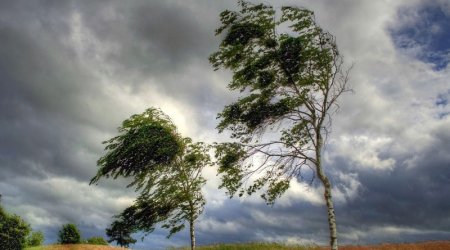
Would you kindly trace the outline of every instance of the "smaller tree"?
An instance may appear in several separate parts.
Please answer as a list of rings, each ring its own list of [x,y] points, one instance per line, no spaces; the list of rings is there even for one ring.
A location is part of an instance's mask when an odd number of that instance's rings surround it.
[[[115,241],[119,246],[128,248],[130,244],[134,244],[136,241],[131,235],[133,230],[130,224],[125,221],[126,220],[120,219],[118,220],[113,222],[110,227],[106,229],[106,234],[109,238],[108,242],[113,242]]]
[[[80,233],[76,225],[74,224],[64,224],[58,234],[58,242],[62,244],[76,244],[80,243],[81,239]]]
[[[203,167],[212,164],[208,153],[209,147],[203,143],[193,143],[191,139],[181,137],[169,117],[157,109],[151,108],[142,114],[133,116],[123,122],[119,135],[106,142],[108,152],[98,161],[99,169],[97,175],[90,181],[95,184],[102,177],[134,177],[133,182],[128,186],[136,186],[136,190],[141,190],[141,194],[132,206],[126,209],[119,215],[115,216],[117,220],[107,230],[110,242],[115,241],[120,245],[127,245],[133,242],[132,233],[140,231],[151,233],[157,224],[161,223],[163,228],[169,229],[169,237],[183,229],[187,221],[189,225],[191,242],[191,249],[195,249],[195,231],[194,222],[202,212],[205,200],[201,192],[201,188],[205,182],[202,173]]]
[[[20,217],[16,215],[7,213],[0,204],[0,245],[2,250],[21,250],[26,244],[26,237],[31,230],[29,225]]]
[[[205,181],[201,174],[203,167],[211,164],[208,153],[209,147],[202,143],[192,143],[190,138],[184,138],[184,146],[182,153],[172,165],[166,167],[165,171],[157,172],[157,178],[152,182],[152,186],[146,188],[152,192],[143,192],[138,198],[132,206],[124,210],[120,215],[116,216],[118,220],[114,222],[111,228],[107,229],[107,234],[118,236],[121,240],[124,235],[129,236],[131,232],[142,231],[148,233],[153,232],[156,224],[162,223],[162,228],[169,229],[169,233],[168,238],[185,228],[185,223],[189,223],[189,228],[191,243],[191,249],[195,249],[195,221],[202,212],[205,201],[201,189]]]
[[[30,247],[39,246],[43,244],[45,238],[43,232],[39,231],[35,231],[31,233],[32,234],[28,236],[26,242],[27,247]]]

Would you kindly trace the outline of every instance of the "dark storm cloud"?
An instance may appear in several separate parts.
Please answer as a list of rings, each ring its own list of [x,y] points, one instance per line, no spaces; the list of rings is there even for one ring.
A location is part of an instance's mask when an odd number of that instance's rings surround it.
[[[71,145],[77,142],[75,135],[78,129],[74,122],[85,122],[81,110],[88,110],[79,99],[80,95],[95,92],[94,87],[90,85],[82,86],[87,82],[93,82],[92,77],[84,73],[77,61],[72,60],[73,52],[58,41],[66,34],[67,22],[48,8],[49,12],[44,17],[44,12],[41,6],[26,5],[15,2],[12,7],[2,6],[1,11],[0,33],[2,37],[0,49],[0,105],[1,109],[0,156],[2,168],[2,179],[8,177],[8,171],[21,175],[35,175],[37,170],[43,175],[42,169],[52,169],[60,174],[65,173],[76,176],[86,176],[85,172],[79,170],[78,162],[74,162],[70,157]],[[61,12],[56,13],[64,15],[65,6],[61,6]],[[12,19],[15,15],[21,18],[16,22]]]
[[[175,73],[177,69],[200,57],[206,62],[213,38],[207,29],[201,29],[214,18],[206,15],[199,17],[185,4],[176,3],[164,4],[159,1],[141,2],[131,5],[121,1],[81,2],[38,1],[30,2],[19,1],[9,2],[2,2],[1,15],[0,82],[2,90],[0,96],[2,130],[0,134],[1,144],[1,155],[5,176],[9,169],[13,169],[12,174],[16,172],[33,174],[33,169],[46,168],[55,173],[88,178],[90,166],[70,155],[76,150],[84,150],[88,157],[95,158],[101,151],[101,145],[92,146],[91,142],[77,136],[81,133],[94,133],[98,130],[108,131],[117,126],[119,120],[101,108],[122,112],[121,103],[109,103],[110,99],[103,92],[99,77],[87,69],[90,65],[77,55],[77,50],[67,40],[73,28],[73,16],[78,13],[81,17],[81,22],[101,44],[118,44],[118,49],[106,53],[107,59],[104,63],[112,64],[113,70],[111,77],[123,80],[118,84],[129,85],[143,85],[147,77],[159,77],[163,83],[158,87],[200,107],[211,95],[211,84],[200,84],[195,96],[188,95],[189,91],[198,79],[186,77],[184,81]],[[121,76],[127,72],[137,72],[138,76],[133,82]],[[86,53],[98,53],[95,48],[88,48]],[[166,77],[166,72],[172,72]]]
[[[396,241],[407,241],[412,239],[419,240],[445,239],[449,237],[450,223],[450,204],[445,197],[450,191],[450,158],[448,152],[450,148],[450,134],[446,126],[441,126],[429,132],[433,139],[431,144],[420,152],[410,152],[406,155],[393,155],[388,152],[383,153],[396,158],[396,164],[392,170],[375,171],[363,167],[357,164],[351,164],[348,159],[335,159],[332,168],[345,173],[353,173],[357,175],[359,181],[362,185],[360,192],[356,197],[336,209],[343,234],[350,234],[354,230],[362,232],[379,229],[378,234],[360,235],[357,239],[365,242]],[[407,231],[394,233],[387,231],[383,233],[383,229],[388,227],[419,230],[419,232],[413,233]]]
[[[139,78],[125,84],[142,85],[145,78],[160,78],[164,83],[160,87],[168,92],[179,92],[190,85],[179,78],[175,79],[171,77],[178,71],[189,66],[189,64],[196,63],[207,65],[209,53],[216,47],[215,43],[214,30],[217,26],[218,22],[217,16],[219,7],[232,5],[222,3],[213,5],[208,1],[136,1],[131,4],[121,1],[109,1],[105,2],[94,2],[76,5],[76,10],[80,14],[84,24],[101,43],[117,45],[116,49],[106,55],[108,62],[116,66],[114,74],[120,75],[134,73]]]
[[[127,181],[103,182],[97,187],[88,187],[87,183],[96,171],[95,161],[101,156],[103,147],[100,142],[111,136],[121,121],[131,114],[125,99],[116,100],[108,88],[123,89],[130,86],[136,93],[148,78],[157,79],[155,88],[184,101],[193,106],[200,106],[213,95],[214,89],[201,87],[212,84],[199,79],[195,68],[189,73],[187,68],[197,61],[202,61],[207,65],[207,57],[215,39],[212,35],[217,12],[211,17],[208,12],[212,5],[205,0],[201,16],[192,6],[195,2],[178,2],[142,1],[129,4],[122,1],[98,1],[92,2],[66,1],[1,1],[0,6],[0,180],[0,188],[4,206],[28,220],[34,228],[44,230],[48,242],[55,242],[57,228],[64,223],[76,223],[89,236],[102,235],[113,214],[124,208],[132,200],[124,201],[119,207],[117,197],[133,196],[133,192],[124,188]],[[195,91],[195,95],[188,95],[193,83],[200,91]],[[191,75],[182,77],[184,71]]]
[[[221,9],[230,8],[236,8],[232,2],[225,2],[215,3],[208,1],[136,1],[131,4],[121,1],[113,1],[99,2],[95,1],[83,4],[74,4],[74,11],[79,14],[84,27],[100,45],[104,44],[113,48],[105,53],[104,62],[111,66],[109,73],[111,78],[119,79],[120,84],[132,87],[132,93],[140,93],[144,89],[150,86],[155,88],[159,93],[168,95],[194,108],[201,107],[202,112],[196,112],[192,118],[197,120],[201,124],[207,124],[211,128],[215,127],[215,120],[210,117],[215,117],[217,113],[225,104],[224,99],[229,98],[230,93],[223,93],[223,89],[214,84],[212,78],[203,70],[208,69],[211,73],[213,68],[209,65],[208,57],[211,52],[218,48],[218,40],[213,34],[218,25],[218,15]],[[215,98],[220,95],[224,98]]]

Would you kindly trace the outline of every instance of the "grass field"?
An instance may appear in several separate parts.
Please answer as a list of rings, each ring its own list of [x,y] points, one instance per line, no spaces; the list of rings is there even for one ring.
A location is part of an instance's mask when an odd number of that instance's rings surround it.
[[[310,246],[288,246],[280,244],[274,243],[248,243],[246,244],[221,244],[206,246],[200,246],[196,249],[201,250],[325,250],[330,249],[326,247]],[[450,250],[450,241],[438,241],[434,242],[413,243],[409,244],[384,244],[369,246],[340,246],[339,249],[342,250]],[[179,250],[187,250],[190,248],[182,248]]]
[[[413,243],[407,244],[383,244],[371,246],[345,246],[338,248],[341,250],[450,250],[450,241],[436,241],[432,242]]]
[[[233,244],[218,244],[206,246],[198,246],[197,249],[200,250],[322,250],[322,248],[315,246],[289,246],[277,243],[260,243],[255,243]],[[191,248],[173,248],[179,250],[188,250]]]
[[[206,246],[200,246],[196,248],[199,250],[325,250],[330,249],[325,247],[311,246],[288,246],[276,243],[247,243],[243,244],[218,244]],[[384,244],[369,246],[340,246],[339,250],[450,250],[450,241],[436,241],[434,242],[429,242],[405,244]],[[38,247],[27,248],[24,250],[123,250],[126,248],[83,244],[78,244],[74,245],[53,245]],[[187,250],[190,248],[170,248],[173,250]]]
[[[83,244],[68,244],[66,245],[53,245],[34,247],[26,248],[23,250],[124,250],[125,248],[116,247],[108,246],[95,245]]]

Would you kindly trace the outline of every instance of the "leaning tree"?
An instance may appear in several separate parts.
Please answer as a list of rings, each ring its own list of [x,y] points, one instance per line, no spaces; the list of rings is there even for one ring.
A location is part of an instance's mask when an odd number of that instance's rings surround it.
[[[97,162],[100,167],[96,176],[91,180],[91,184],[98,182],[101,177],[111,177],[116,178],[120,176],[129,177],[133,180],[129,186],[135,186],[141,193],[132,205],[115,217],[116,219],[106,231],[111,241],[115,241],[122,246],[127,246],[135,241],[130,234],[138,232],[152,233],[158,223],[169,230],[169,237],[183,229],[187,221],[189,226],[191,241],[191,249],[195,249],[194,222],[202,212],[205,202],[201,189],[205,182],[202,173],[203,167],[212,164],[208,153],[210,147],[200,142],[194,144],[190,138],[184,138],[180,136],[170,118],[158,109],[151,108],[142,114],[133,116],[129,119],[125,120],[119,129],[120,135],[105,142],[108,152]]]
[[[339,53],[333,36],[319,27],[316,22],[312,11],[303,8],[291,7],[282,7],[280,15],[270,6],[263,4],[256,5],[239,0],[240,11],[225,10],[220,15],[222,25],[215,32],[223,38],[218,51],[212,54],[209,59],[215,70],[222,68],[232,70],[233,78],[227,87],[231,90],[240,90],[242,97],[224,108],[218,116],[220,120],[218,127],[219,132],[229,131],[236,142],[218,144],[216,150],[222,182],[221,187],[225,187],[231,196],[237,193],[241,196],[245,193],[251,194],[261,189],[267,189],[262,196],[270,205],[287,190],[292,179],[302,179],[306,169],[312,170],[313,176],[311,181],[318,177],[324,188],[324,196],[328,212],[331,248],[338,250],[336,224],[331,191],[333,187],[324,171],[322,160],[322,150],[331,126],[331,115],[338,109],[337,102],[340,95],[347,90],[348,71],[343,71],[343,58]]]

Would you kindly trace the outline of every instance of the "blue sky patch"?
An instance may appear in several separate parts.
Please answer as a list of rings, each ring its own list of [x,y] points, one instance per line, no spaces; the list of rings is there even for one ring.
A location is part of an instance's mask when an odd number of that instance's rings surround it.
[[[424,62],[433,64],[435,70],[445,69],[450,61],[450,13],[444,9],[445,8],[435,1],[430,1],[417,6],[401,8],[398,12],[398,19],[399,23],[394,27],[390,27],[390,33],[396,47]]]
[[[439,94],[437,98],[435,103],[437,107],[438,106],[447,106],[449,101],[449,97],[450,93],[446,93],[448,94]]]

